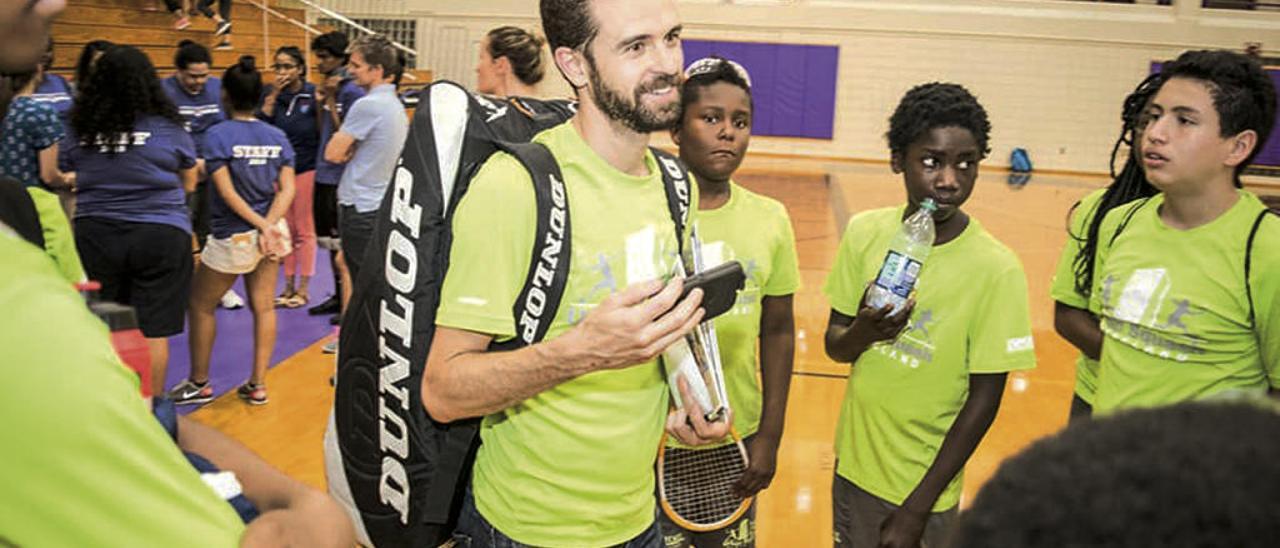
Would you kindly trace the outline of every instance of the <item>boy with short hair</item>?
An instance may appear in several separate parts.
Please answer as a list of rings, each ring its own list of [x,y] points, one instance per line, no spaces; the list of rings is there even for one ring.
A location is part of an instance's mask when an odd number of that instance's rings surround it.
[[[697,227],[707,268],[729,260],[741,261],[748,277],[732,309],[714,321],[734,427],[748,450],[748,467],[733,488],[741,496],[756,496],[770,484],[776,470],[777,453],[783,431],[795,342],[793,294],[801,287],[795,238],[786,208],[776,200],[741,187],[732,178],[744,158],[750,143],[753,108],[749,75],[740,64],[715,56],[693,62],[686,70],[682,96],[683,116],[671,133],[680,150],[680,156],[694,175],[699,190]],[[734,522],[714,531],[700,532],[685,530],[664,514],[659,516],[666,548],[729,546],[743,548],[755,546],[755,502],[748,512]],[[667,456],[682,450],[697,451],[668,438]]]
[[[826,336],[826,353],[835,361],[853,364],[836,434],[836,475],[833,486],[833,535],[836,546],[942,546],[955,520],[962,484],[962,468],[996,416],[1008,371],[1033,368],[1035,364],[1025,275],[1017,256],[960,208],[973,190],[980,161],[987,155],[990,126],[985,110],[967,90],[955,84],[931,83],[915,87],[905,95],[891,118],[888,136],[893,171],[903,175],[909,201],[901,206],[863,212],[850,219],[825,289],[833,307]],[[926,198],[935,201],[936,241],[918,277],[915,297],[895,314],[890,305],[876,310],[867,304],[866,287],[877,275],[893,237]]]

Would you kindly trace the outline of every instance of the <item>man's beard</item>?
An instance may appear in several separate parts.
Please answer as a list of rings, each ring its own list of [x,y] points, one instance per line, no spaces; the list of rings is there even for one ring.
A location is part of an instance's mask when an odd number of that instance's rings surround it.
[[[680,83],[678,74],[662,75],[640,84],[636,87],[630,100],[624,97],[623,92],[611,88],[602,80],[593,60],[588,58],[591,93],[594,102],[610,119],[621,123],[628,128],[638,133],[647,133],[667,130],[675,126],[681,119]],[[645,106],[641,99],[644,94],[663,87],[670,87],[676,92],[676,99],[666,106],[655,110]]]

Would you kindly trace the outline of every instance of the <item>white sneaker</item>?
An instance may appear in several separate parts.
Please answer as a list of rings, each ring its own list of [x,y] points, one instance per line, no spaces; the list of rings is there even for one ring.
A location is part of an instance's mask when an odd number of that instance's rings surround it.
[[[336,354],[338,350],[338,339],[335,337],[334,339],[327,343],[322,347],[322,354]]]
[[[229,290],[220,298],[220,306],[225,309],[232,310],[238,309],[245,306],[244,300],[233,290]]]

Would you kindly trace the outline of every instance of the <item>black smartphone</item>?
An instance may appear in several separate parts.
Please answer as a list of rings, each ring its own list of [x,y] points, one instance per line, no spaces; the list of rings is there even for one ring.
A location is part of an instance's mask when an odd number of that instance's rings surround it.
[[[700,307],[705,309],[704,321],[714,318],[730,310],[736,301],[738,292],[745,286],[745,273],[741,264],[737,261],[733,260],[685,278],[680,300],[684,299],[695,287],[704,290]]]

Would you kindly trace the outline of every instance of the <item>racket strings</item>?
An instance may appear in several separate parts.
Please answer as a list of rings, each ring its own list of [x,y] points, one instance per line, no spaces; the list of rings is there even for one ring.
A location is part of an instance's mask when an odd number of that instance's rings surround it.
[[[737,443],[711,449],[694,450],[671,447],[666,449],[662,466],[663,482],[663,494],[672,511],[685,520],[695,524],[706,525],[718,523],[731,517],[743,503],[744,499],[734,494],[732,488],[745,471],[746,464]]]

